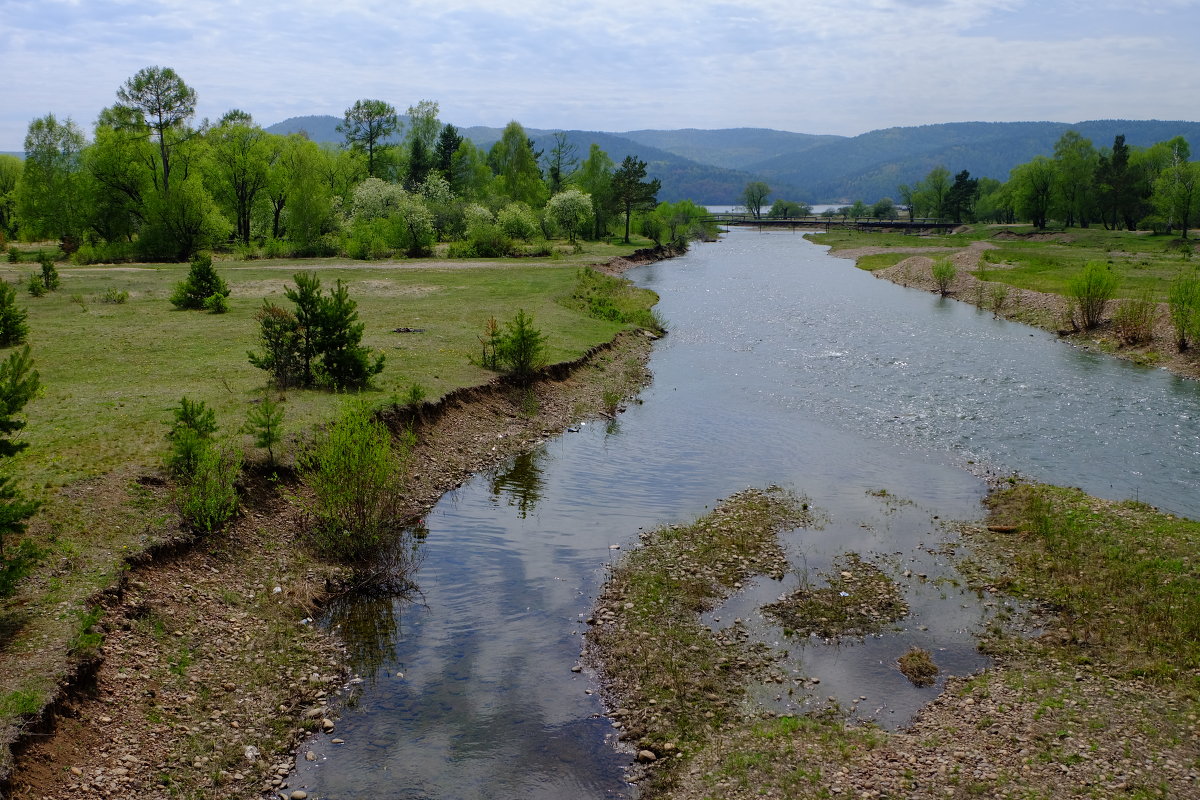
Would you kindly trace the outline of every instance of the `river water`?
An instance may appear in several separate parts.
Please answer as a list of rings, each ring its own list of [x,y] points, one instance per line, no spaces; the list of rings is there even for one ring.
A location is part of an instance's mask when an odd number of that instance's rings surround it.
[[[613,798],[634,796],[621,777],[632,756],[616,746],[592,675],[576,672],[587,613],[609,566],[644,528],[693,519],[741,488],[777,484],[803,495],[827,517],[825,525],[784,537],[795,572],[781,581],[757,580],[708,618],[713,627],[744,619],[758,638],[786,651],[794,674],[820,678],[819,692],[778,698],[764,687],[755,696],[780,710],[798,710],[831,702],[887,728],[902,724],[940,689],[912,687],[894,668],[894,660],[913,643],[929,649],[945,672],[963,675],[987,665],[973,639],[990,612],[990,601],[962,589],[940,546],[950,535],[943,521],[979,517],[986,470],[1078,486],[1103,497],[1134,498],[1200,518],[1200,385],[1068,346],[1043,332],[998,320],[969,306],[875,279],[793,233],[734,229],[721,242],[699,245],[687,256],[637,269],[629,277],[657,291],[671,332],[652,355],[653,382],[614,424],[586,424],[446,495],[428,516],[420,602],[373,600],[331,610],[327,624],[343,626],[363,682],[358,700],[341,714],[336,737],[316,736],[301,749],[316,752],[289,780],[315,798]],[[846,643],[788,639],[757,610],[847,550],[861,553],[900,582],[913,613],[889,633]]]

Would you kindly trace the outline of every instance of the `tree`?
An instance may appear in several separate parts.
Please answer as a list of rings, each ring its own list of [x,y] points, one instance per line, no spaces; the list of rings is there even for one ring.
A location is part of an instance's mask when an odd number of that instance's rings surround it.
[[[16,291],[12,284],[5,281],[0,281],[0,347],[9,347],[24,342],[28,334],[28,326],[26,320],[27,312],[18,305]]]
[[[899,216],[894,203],[891,197],[883,197],[872,205],[870,212],[871,217],[878,219],[895,219]]]
[[[176,286],[169,300],[177,309],[194,310],[205,308],[208,300],[213,296],[228,297],[231,291],[213,267],[211,256],[204,254],[196,256],[192,261],[187,278]]]
[[[27,574],[37,550],[23,544],[14,551],[9,546],[13,537],[24,533],[27,521],[40,507],[40,502],[25,498],[16,486],[12,475],[4,471],[0,476],[0,596],[11,595],[18,580]],[[25,427],[25,421],[17,418],[24,407],[36,394],[40,386],[39,373],[32,368],[31,349],[27,346],[10,354],[0,366],[0,459],[10,458],[28,447],[28,441],[14,441],[13,437]]]
[[[77,242],[83,226],[83,195],[81,179],[81,155],[85,145],[84,134],[69,117],[60,124],[52,113],[31,122],[24,143],[26,158],[20,182],[16,190],[17,211],[25,234],[33,238],[55,238],[67,243],[72,240]]]
[[[944,215],[951,217],[955,223],[961,224],[965,219],[974,219],[974,206],[978,191],[978,180],[970,178],[968,170],[963,170],[955,176],[954,182],[946,193],[944,204]]]
[[[615,210],[612,180],[615,166],[610,157],[597,144],[591,143],[588,156],[577,173],[572,176],[572,182],[592,198],[593,239],[600,239],[607,231],[609,219]]]
[[[381,100],[362,99],[357,101],[345,111],[343,122],[337,126],[337,131],[344,136],[347,148],[355,152],[365,152],[367,160],[367,177],[378,177],[378,155],[388,147],[387,139],[400,130],[400,122],[394,107]]]
[[[1140,206],[1147,192],[1139,179],[1138,171],[1133,168],[1130,162],[1131,151],[1125,140],[1125,135],[1116,136],[1110,153],[1102,153],[1098,160],[1096,179],[1103,222],[1106,228],[1118,229],[1122,224],[1129,230],[1135,230],[1140,216]]]
[[[568,136],[565,132],[559,131],[554,134],[555,143],[550,152],[547,164],[547,182],[551,196],[561,192],[565,183],[578,164],[577,151],[576,145],[568,140]]]
[[[173,154],[176,146],[191,135],[186,129],[186,123],[195,114],[196,94],[170,67],[149,66],[138,71],[116,92],[120,103],[135,112],[143,125],[148,127],[159,148],[159,173],[161,180],[159,186],[164,194],[169,194]]]
[[[562,230],[567,233],[570,242],[575,243],[578,232],[588,223],[592,208],[591,199],[587,194],[577,189],[569,189],[552,196],[546,207],[547,213]]]
[[[155,162],[154,146],[139,128],[140,123],[132,120],[133,111],[121,105],[101,111],[96,124],[94,141],[83,153],[86,204],[89,210],[86,221],[93,235],[107,242],[132,241],[146,221],[147,199],[153,192],[152,170],[147,168]]]
[[[1045,229],[1051,202],[1055,178],[1054,164],[1044,156],[1036,156],[1033,160],[1014,168],[1010,175],[1010,181],[1014,186],[1017,213],[1026,218],[1038,229]]]
[[[774,219],[791,219],[804,217],[810,215],[812,210],[808,204],[800,202],[781,199],[776,199],[772,204],[767,216]]]
[[[913,189],[912,204],[917,213],[913,216],[941,218],[946,215],[945,208],[946,198],[951,188],[950,173],[944,166],[938,166],[931,170]]]
[[[538,156],[534,151],[531,141],[520,123],[512,121],[505,127],[500,140],[490,149],[488,161],[497,178],[498,191],[516,202],[523,202],[534,208],[541,208],[548,198],[548,191],[543,181],[538,164]]]
[[[434,155],[434,166],[448,182],[452,191],[457,191],[454,182],[454,156],[463,140],[456,127],[451,124],[446,124],[439,133]]]
[[[1181,238],[1187,239],[1191,221],[1194,217],[1200,197],[1200,164],[1188,161],[1189,152],[1185,149],[1188,143],[1184,142],[1172,147],[1170,164],[1163,169],[1154,183],[1153,202],[1164,218],[1168,232],[1178,225]]]
[[[513,319],[505,324],[505,332],[498,337],[495,354],[498,364],[519,383],[526,384],[531,381],[536,370],[545,363],[546,355],[546,337],[540,330],[533,327],[533,319],[521,308]]]
[[[275,155],[273,137],[253,122],[249,114],[236,110],[227,113],[207,135],[209,143],[209,175],[214,197],[225,212],[235,223],[236,236],[242,243],[249,243],[251,235],[251,218],[257,202],[267,186],[270,163]]]
[[[362,388],[383,369],[384,355],[373,355],[361,342],[365,325],[357,320],[356,302],[350,298],[345,284],[339,279],[327,297],[322,295],[320,280],[313,274],[297,273],[293,276],[296,286],[285,290],[285,297],[297,306],[294,316],[266,301],[259,313],[260,337],[265,346],[265,353],[249,353],[249,360],[256,367],[270,371],[277,384],[282,386],[293,383],[303,386],[323,385],[336,390]]]
[[[23,171],[23,164],[22,160],[13,155],[0,154],[0,239],[13,236],[16,232],[16,189]]]
[[[1095,184],[1097,167],[1099,162],[1098,155],[1090,140],[1085,138],[1076,131],[1070,130],[1063,134],[1054,146],[1055,184],[1056,205],[1066,226],[1078,225],[1084,229],[1089,226],[1095,204]]]
[[[1088,262],[1082,271],[1068,281],[1067,295],[1071,302],[1073,323],[1084,330],[1090,330],[1098,326],[1103,318],[1104,311],[1116,292],[1118,280],[1108,266],[1100,262]]]
[[[770,187],[763,181],[751,181],[746,184],[741,195],[742,204],[755,219],[761,218],[762,207],[770,193]]]
[[[613,174],[612,187],[613,195],[625,218],[625,227],[624,242],[629,244],[630,222],[633,211],[651,209],[656,205],[657,194],[661,186],[659,179],[645,180],[647,163],[630,155],[625,157],[621,165]]]

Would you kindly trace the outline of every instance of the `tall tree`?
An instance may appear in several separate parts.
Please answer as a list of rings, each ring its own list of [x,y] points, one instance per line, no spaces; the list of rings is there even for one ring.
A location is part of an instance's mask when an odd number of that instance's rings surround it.
[[[931,170],[924,179],[916,185],[914,195],[914,203],[918,208],[918,216],[929,216],[940,218],[946,216],[945,201],[951,187],[950,173],[948,169],[943,166],[938,166]]]
[[[382,100],[362,99],[355,102],[350,108],[346,109],[343,122],[337,126],[337,130],[344,136],[347,148],[355,152],[365,152],[367,160],[367,177],[378,177],[379,160],[378,156],[388,147],[388,139],[400,130],[400,123],[395,108]]]
[[[747,183],[743,190],[741,197],[742,203],[747,210],[756,220],[761,217],[762,208],[770,194],[770,188],[764,181],[752,181]]]
[[[131,241],[146,221],[146,203],[153,190],[152,174],[156,159],[154,146],[129,109],[119,105],[101,111],[95,127],[95,140],[83,153],[84,169],[87,175],[88,225],[94,235],[108,242]]]
[[[551,195],[555,195],[561,192],[569,177],[579,163],[576,145],[569,140],[568,136],[565,132],[559,131],[554,134],[554,144],[548,157],[546,170],[548,187]]]
[[[1056,171],[1055,192],[1058,207],[1064,222],[1068,227],[1077,224],[1084,229],[1089,226],[1095,204],[1095,183],[1098,155],[1090,140],[1072,129],[1062,135],[1054,147],[1054,163]]]
[[[441,125],[438,119],[439,106],[437,102],[429,100],[421,100],[415,105],[408,107],[406,114],[408,118],[405,140],[408,151],[408,176],[407,185],[410,190],[416,190],[425,180],[429,172],[435,165],[435,153]]]
[[[84,134],[69,117],[60,124],[52,113],[31,122],[24,143],[26,158],[20,183],[17,189],[17,211],[26,234],[38,238],[52,237],[66,242],[72,238],[77,241],[82,229],[83,205],[81,178],[81,155],[85,145]]]
[[[8,237],[16,234],[16,188],[23,171],[23,163],[21,159],[11,155],[0,154],[0,236]]]
[[[1188,238],[1190,224],[1195,215],[1200,196],[1200,163],[1190,162],[1186,141],[1173,143],[1171,161],[1160,173],[1154,184],[1153,202],[1163,217],[1169,233],[1174,227],[1179,227],[1181,238]]]
[[[978,180],[970,178],[969,171],[963,170],[955,176],[954,182],[948,191],[944,203],[944,209],[945,215],[951,217],[955,223],[961,224],[965,219],[974,219],[974,206],[978,190]]]
[[[628,154],[614,173],[612,181],[613,196],[625,216],[625,226],[624,243],[630,243],[630,220],[634,210],[653,210],[657,202],[657,194],[661,187],[659,179],[646,180],[646,162]]]
[[[453,168],[454,156],[463,139],[454,125],[446,124],[439,134],[437,143],[435,147],[434,163],[436,168],[448,182],[452,190],[458,192],[454,182],[454,172]]]
[[[273,137],[252,121],[250,115],[236,109],[227,113],[207,134],[209,145],[209,183],[214,197],[228,217],[234,220],[236,237],[243,243],[249,243],[251,234],[251,218],[257,202],[261,199],[268,182],[269,167],[275,156]]]
[[[1011,171],[1010,182],[1014,184],[1017,212],[1031,221],[1036,228],[1042,229],[1046,228],[1055,178],[1054,164],[1044,156],[1038,156],[1029,162],[1018,166]]]
[[[119,102],[137,113],[158,145],[160,162],[158,174],[162,177],[160,187],[165,194],[170,192],[173,151],[180,141],[189,138],[191,134],[187,129],[187,121],[195,114],[196,94],[170,67],[149,66],[138,71],[116,92]]]
[[[514,201],[523,202],[533,208],[542,208],[549,196],[538,165],[538,158],[524,129],[519,122],[512,121],[505,127],[500,140],[489,150],[488,161],[496,175],[499,191]]]
[[[1126,143],[1124,134],[1115,137],[1111,153],[1101,153],[1097,167],[1097,182],[1103,221],[1106,228],[1118,228],[1123,224],[1128,230],[1135,230],[1140,216],[1140,208],[1146,192],[1137,170],[1130,163],[1131,149]]]
[[[573,183],[590,196],[592,204],[593,238],[600,239],[607,233],[608,223],[615,210],[612,181],[615,165],[606,152],[597,143],[591,143],[589,151],[589,155],[573,178]]]

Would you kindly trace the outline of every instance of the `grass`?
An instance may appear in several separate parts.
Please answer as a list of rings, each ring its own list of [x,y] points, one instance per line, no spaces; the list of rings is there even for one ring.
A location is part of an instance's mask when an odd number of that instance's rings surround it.
[[[1189,682],[1200,688],[1200,523],[1160,512],[1144,504],[1131,501],[1117,503],[1096,499],[1074,489],[1021,484],[993,495],[989,500],[992,523],[1019,526],[1020,533],[1011,539],[1006,584],[1016,594],[1050,603],[1058,612],[1064,626],[1066,642],[1080,657],[1101,660],[1132,675]]]
[[[558,301],[575,291],[577,265],[570,259],[495,262],[492,267],[468,268],[467,263],[422,269],[419,262],[377,265],[321,259],[298,261],[218,262],[217,267],[232,289],[229,313],[220,316],[175,310],[166,299],[187,272],[187,264],[161,264],[124,267],[61,267],[63,290],[27,301],[35,363],[46,389],[27,407],[29,447],[13,464],[31,483],[53,487],[104,473],[127,463],[154,464],[163,450],[164,423],[182,395],[205,401],[216,410],[222,431],[235,432],[264,385],[267,374],[249,364],[245,353],[257,347],[254,315],[264,298],[288,306],[282,295],[294,271],[313,271],[329,286],[337,277],[347,282],[366,328],[363,343],[385,354],[388,362],[370,394],[381,403],[404,396],[414,383],[421,383],[433,399],[455,388],[486,382],[493,374],[472,362],[487,318],[509,319],[517,308],[525,308],[548,338],[550,362],[576,358],[590,347],[611,338],[624,324],[589,316]],[[294,434],[332,416],[341,398],[323,391],[297,391],[287,394],[287,428]],[[602,244],[585,252],[592,260],[605,257],[614,246]],[[130,293],[122,304],[100,302],[113,291]],[[0,277],[12,281],[21,273],[0,263]],[[87,312],[69,299],[72,294],[87,299]],[[423,328],[424,333],[392,333],[398,327]]]

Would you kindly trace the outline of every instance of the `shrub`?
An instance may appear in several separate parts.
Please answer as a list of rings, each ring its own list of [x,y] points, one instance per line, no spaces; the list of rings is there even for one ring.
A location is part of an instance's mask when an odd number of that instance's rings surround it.
[[[19,263],[21,260],[21,251],[15,246],[10,246],[7,251],[7,259],[9,263]]]
[[[537,217],[527,204],[517,202],[511,203],[500,211],[496,216],[496,222],[504,235],[516,239],[528,241],[540,235],[541,229]]]
[[[16,291],[13,286],[6,281],[0,280],[0,347],[6,347],[22,343],[28,335],[28,326],[26,322],[26,311],[17,305],[16,296]]]
[[[192,260],[188,276],[185,280],[176,286],[169,301],[179,309],[197,310],[205,308],[206,301],[216,293],[226,298],[231,293],[224,280],[218,275],[213,267],[211,255],[198,253]]]
[[[1125,300],[1117,308],[1113,316],[1114,328],[1119,338],[1124,344],[1135,346],[1148,343],[1152,340],[1154,324],[1157,311],[1157,305],[1150,291],[1143,291],[1134,299]]]
[[[1171,284],[1168,294],[1168,300],[1170,317],[1175,330],[1177,348],[1180,353],[1186,351],[1190,344],[1200,339],[1200,277],[1193,273],[1179,275]]]
[[[1105,309],[1115,294],[1118,282],[1117,278],[1106,265],[1099,262],[1089,262],[1080,274],[1070,280],[1067,293],[1071,304],[1071,322],[1075,327],[1089,330],[1098,326],[1102,320]]]
[[[223,314],[228,312],[229,308],[228,302],[226,296],[218,293],[210,296],[205,300],[204,308],[211,313],[216,314]]]
[[[546,362],[546,337],[537,329],[533,327],[533,321],[522,308],[511,321],[505,323],[505,331],[499,338],[495,348],[495,357],[499,366],[520,383],[528,383],[532,378],[535,371]]]
[[[60,278],[53,260],[47,254],[41,254],[39,258],[41,269],[41,277],[46,291],[54,291],[58,289],[60,285]]]
[[[42,276],[37,273],[30,273],[27,282],[27,289],[30,295],[34,297],[43,297],[47,292]]]
[[[293,314],[266,299],[254,318],[259,324],[259,338],[263,349],[261,353],[248,353],[252,365],[270,372],[274,384],[280,389],[302,384],[305,380],[305,366],[301,355],[302,339],[299,322]]]
[[[210,448],[212,435],[217,431],[215,411],[207,406],[203,400],[193,401],[183,396],[179,407],[173,410],[174,423],[166,436],[171,444],[171,451],[168,457],[168,467],[176,476],[186,478],[193,475],[204,450]]]
[[[1009,296],[1009,288],[1007,284],[997,282],[988,284],[988,299],[989,307],[997,317],[1003,308]]]
[[[302,460],[304,480],[312,495],[307,510],[306,537],[321,556],[361,566],[367,564],[392,547],[403,534],[401,520],[402,456],[409,443],[401,442],[398,451],[387,428],[372,414],[364,403],[356,402],[347,405],[337,422],[321,436]]]
[[[123,304],[127,302],[130,296],[128,291],[116,289],[115,287],[109,287],[101,297],[101,302],[112,304]]]
[[[409,408],[415,408],[419,406],[426,400],[427,396],[426,390],[420,383],[413,383],[406,392],[402,403]]]
[[[948,295],[952,284],[956,276],[957,272],[953,262],[947,258],[942,258],[934,261],[931,270],[931,274],[940,294],[944,296]]]
[[[284,412],[279,403],[273,400],[269,393],[264,393],[262,401],[251,407],[247,414],[247,420],[244,430],[253,435],[256,446],[267,450],[269,466],[274,466],[275,460],[273,447],[281,441],[281,429]]]
[[[218,529],[236,514],[238,507],[236,479],[241,469],[241,456],[230,449],[218,449],[207,439],[200,441],[194,453],[190,473],[185,477],[177,491],[177,503],[182,517],[189,526],[199,531],[210,532]]]

